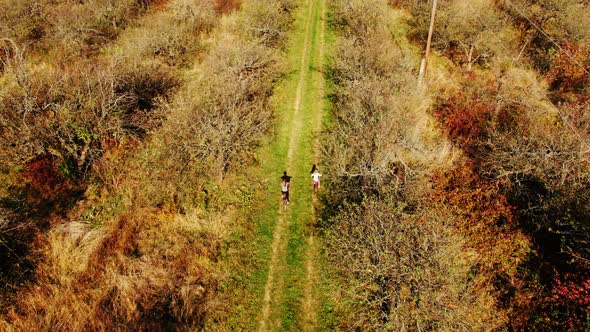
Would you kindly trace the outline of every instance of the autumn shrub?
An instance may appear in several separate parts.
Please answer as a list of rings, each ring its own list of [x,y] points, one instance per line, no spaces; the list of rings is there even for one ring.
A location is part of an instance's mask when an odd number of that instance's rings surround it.
[[[530,243],[526,235],[520,230],[514,207],[510,205],[508,198],[502,194],[500,188],[503,184],[492,180],[486,179],[478,175],[472,164],[466,164],[458,167],[452,171],[440,172],[433,177],[433,191],[428,194],[428,200],[432,210],[446,211],[453,216],[452,223],[458,233],[464,237],[466,246],[473,249],[476,254],[475,258],[476,266],[472,269],[474,281],[490,284],[495,286],[494,297],[501,300],[500,307],[509,307],[515,300],[516,293],[524,283],[519,269],[527,259],[530,251]]]
[[[39,197],[46,200],[58,197],[66,192],[74,186],[61,174],[58,168],[59,167],[57,158],[49,154],[45,155],[40,155],[30,160],[25,164],[25,168],[22,176],[29,184],[38,196]]]
[[[154,126],[149,120],[151,115],[146,113],[156,107],[158,100],[164,101],[180,83],[170,69],[155,62],[144,62],[134,65],[117,64],[111,67],[105,67],[102,62],[80,61],[74,67],[61,70],[51,66],[36,67],[19,64],[11,68],[11,75],[5,76],[0,103],[5,107],[0,111],[1,133],[0,137],[8,148],[4,152],[2,161],[7,165],[18,164],[43,153],[50,153],[56,156],[61,164],[67,166],[63,170],[64,174],[74,177],[83,178],[87,175],[92,163],[100,157],[105,142],[114,138],[139,135]]]
[[[43,126],[41,119],[48,117],[43,109],[37,106],[37,100],[45,97],[51,86],[50,82],[53,78],[47,79],[46,75],[42,76],[38,74],[32,75],[25,67],[20,55],[15,61],[6,61],[6,72],[2,77],[0,83],[1,92],[0,99],[0,138],[4,147],[0,152],[3,166],[12,165],[23,162],[32,156],[43,153],[42,147],[34,143],[37,134],[35,129]]]
[[[191,205],[200,194],[205,179],[221,179],[230,171],[251,160],[254,149],[271,128],[273,118],[267,103],[272,91],[272,85],[278,74],[277,60],[270,49],[254,43],[239,43],[226,41],[220,44],[205,60],[203,78],[185,89],[176,100],[168,105],[167,119],[158,133],[153,136],[145,164],[142,168],[148,171],[144,178],[142,195],[153,203],[168,201],[175,196],[183,205]],[[195,96],[192,91],[200,91]]]
[[[557,273],[553,281],[550,293],[547,297],[541,300],[541,307],[536,311],[537,326],[541,328],[554,330],[566,328],[570,330],[584,330],[588,328],[588,315],[590,315],[590,279],[586,273],[569,273],[561,275]]]
[[[558,110],[546,100],[546,96],[532,75],[525,79],[521,70],[513,69],[500,75],[481,79],[470,79],[463,83],[461,90],[447,100],[441,99],[436,107],[435,113],[447,132],[469,155],[475,162],[480,173],[489,178],[505,180],[511,193],[507,195],[519,210],[531,212],[536,210],[533,204],[544,202],[549,196],[561,197],[566,196],[570,198],[583,192],[587,186],[588,160],[586,137],[588,125],[588,117],[583,115],[585,107],[578,104],[564,105]]]
[[[26,72],[25,83],[19,82],[19,88],[15,89],[15,94],[7,96],[9,108],[4,110],[0,116],[7,126],[3,128],[3,138],[16,149],[29,145],[32,153],[39,151],[50,151],[66,163],[72,159],[74,167],[65,169],[66,173],[71,172],[78,176],[82,176],[89,164],[100,152],[100,141],[118,134],[122,130],[116,113],[127,107],[128,98],[114,93],[114,78],[111,72],[105,71],[95,65],[89,64],[81,71],[58,73],[53,67],[46,71],[36,71]],[[17,98],[18,103],[13,102]],[[11,113],[12,108],[15,112]]]
[[[490,105],[489,100],[479,98],[477,95],[468,96],[463,93],[459,94],[441,102],[435,113],[436,118],[444,124],[446,131],[450,138],[456,141],[458,145],[472,154],[474,154],[478,144],[481,140],[485,140],[487,132],[486,131],[491,122],[491,117],[494,112],[493,105]]]
[[[122,58],[126,62],[137,63],[141,62],[147,58],[160,60],[170,66],[190,64],[198,53],[204,51],[205,46],[202,40],[202,35],[210,32],[216,24],[216,18],[213,4],[209,1],[174,0],[167,3],[163,11],[148,15],[138,21],[138,26],[126,30],[117,42],[109,51],[114,58]]]
[[[21,45],[30,42],[39,42],[48,32],[50,21],[47,14],[48,9],[48,5],[47,1],[42,1],[27,0],[23,1],[3,1],[0,5],[0,28],[3,38],[10,38]]]
[[[216,0],[216,4],[215,9],[218,13],[225,14],[235,11],[239,9],[241,5],[241,0]]]
[[[568,44],[563,47],[564,51],[568,53],[561,52],[554,57],[549,70],[546,76],[553,94],[553,99],[557,101],[566,101],[575,100],[577,95],[585,94],[590,96],[590,91],[588,87],[590,80],[590,48],[579,45]]]
[[[361,42],[369,38],[372,33],[385,33],[388,29],[387,14],[386,16],[387,9],[386,5],[383,1],[375,0],[361,2],[359,1],[348,2],[338,1],[333,1],[332,5],[334,25],[346,37],[355,37],[359,38]]]
[[[157,111],[157,107],[162,103],[166,101],[180,85],[181,81],[172,68],[164,65],[156,61],[143,61],[133,65],[122,64],[115,67],[115,75],[116,77],[114,93],[121,96],[124,96],[127,100],[125,107],[117,114],[120,119],[122,128],[124,132],[141,137],[148,131],[157,128],[160,122],[161,114]]]
[[[283,0],[279,1],[265,1],[261,2],[251,1],[246,1],[241,8],[244,13],[242,17],[242,22],[239,24],[240,28],[239,32],[262,43],[263,45],[271,47],[284,47],[287,39],[287,33],[292,25],[293,18],[292,15],[296,5],[295,1],[291,0]]]
[[[500,326],[503,322],[502,313],[494,308],[495,302],[486,288],[477,285],[471,272],[477,265],[474,253],[467,249],[462,237],[455,234],[453,228],[454,217],[441,211],[410,207],[386,201],[367,200],[361,205],[347,206],[338,213],[328,231],[326,245],[326,254],[342,280],[342,302],[339,309],[344,311],[341,328],[345,330],[420,330],[491,330]]]
[[[0,28],[3,37],[12,39],[20,45],[32,44],[34,49],[43,50],[52,50],[63,56],[67,57],[79,54],[94,53],[103,45],[111,41],[135,19],[143,15],[154,1],[150,0],[143,1],[129,0],[114,2],[107,0],[94,0],[82,2],[74,2],[66,0],[52,1],[15,1],[11,0],[1,3],[0,11],[2,16]]]
[[[331,204],[337,205],[346,200],[360,202],[364,196],[379,195],[388,196],[401,194],[408,183],[419,179],[433,167],[446,158],[445,142],[434,128],[435,122],[426,111],[427,105],[416,92],[417,81],[414,75],[418,60],[400,47],[390,24],[392,19],[391,12],[384,1],[333,1],[333,22],[338,34],[333,65],[330,69],[330,78],[334,85],[331,100],[333,104],[333,123],[324,135],[322,148],[328,173],[332,174],[329,184]]]
[[[499,82],[492,76],[482,74],[468,73],[463,84],[463,89],[448,97],[439,97],[433,112],[435,117],[443,126],[444,130],[448,136],[453,141],[473,158],[477,159],[479,154],[485,153],[485,147],[483,143],[495,135],[509,135],[520,128],[518,122],[525,120],[523,105],[517,102],[502,99],[500,88],[503,83]]]

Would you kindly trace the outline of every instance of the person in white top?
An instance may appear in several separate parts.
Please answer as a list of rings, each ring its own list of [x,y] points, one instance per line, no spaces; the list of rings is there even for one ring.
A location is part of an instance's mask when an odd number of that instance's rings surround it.
[[[314,192],[318,192],[317,191],[320,187],[320,177],[323,175],[319,172],[319,168],[314,164],[312,168],[311,175],[313,182],[314,188]]]

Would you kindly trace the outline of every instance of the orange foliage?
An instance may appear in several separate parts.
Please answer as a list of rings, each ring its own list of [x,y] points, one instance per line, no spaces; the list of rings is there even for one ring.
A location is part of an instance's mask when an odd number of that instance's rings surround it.
[[[153,0],[151,1],[152,5],[156,11],[160,11],[164,9],[167,4],[168,4],[169,0]]]
[[[433,192],[429,194],[428,201],[437,209],[449,209],[456,217],[456,230],[467,238],[467,245],[475,250],[479,256],[480,270],[487,279],[500,274],[510,277],[514,277],[516,266],[525,258],[528,242],[524,235],[516,228],[515,219],[513,214],[514,208],[508,202],[506,197],[498,191],[501,183],[485,179],[475,173],[475,167],[471,164],[466,164],[451,171],[438,173],[433,178]]]
[[[551,88],[555,92],[557,100],[569,100],[575,97],[575,94],[582,93],[590,83],[590,75],[586,72],[590,70],[590,49],[581,45],[568,43],[562,48],[578,62],[576,64],[570,57],[563,52],[559,52],[552,61],[550,70],[547,74],[547,79]]]
[[[226,14],[236,10],[240,8],[241,2],[240,0],[215,0],[216,3],[215,8],[216,12],[220,14]]]
[[[52,199],[64,194],[73,188],[73,186],[70,181],[66,180],[59,171],[56,164],[57,162],[55,156],[48,154],[42,154],[28,161],[25,165],[25,170],[22,175],[32,189],[43,199]]]

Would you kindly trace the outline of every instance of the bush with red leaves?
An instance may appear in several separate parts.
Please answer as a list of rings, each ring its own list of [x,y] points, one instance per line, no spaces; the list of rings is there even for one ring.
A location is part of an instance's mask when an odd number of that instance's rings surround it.
[[[554,279],[552,287],[547,296],[543,298],[539,308],[537,309],[536,326],[541,329],[554,330],[562,330],[566,329],[574,331],[588,330],[590,328],[588,320],[590,316],[590,275],[586,274],[582,275],[568,273],[564,274],[556,273]]]
[[[22,175],[23,177],[28,183],[31,189],[41,198],[46,200],[56,198],[67,192],[73,188],[72,183],[63,176],[57,167],[57,159],[53,155],[47,154],[42,154],[28,161],[25,165],[25,169]]]
[[[223,14],[229,13],[236,10],[240,8],[241,2],[240,0],[215,0],[216,5],[215,6],[216,13]]]
[[[467,238],[467,244],[476,251],[479,257],[480,272],[487,278],[492,279],[501,274],[510,275],[514,274],[516,266],[522,261],[528,250],[528,239],[518,230],[513,213],[514,209],[508,202],[507,198],[499,192],[499,188],[502,184],[497,181],[487,180],[478,175],[473,164],[467,164],[450,171],[440,172],[433,177],[433,190],[428,197],[429,203],[438,209],[447,209],[457,216],[457,231]]]
[[[437,100],[432,114],[442,126],[448,137],[472,159],[477,160],[485,153],[485,149],[489,147],[489,141],[502,136],[511,135],[516,131],[520,130],[524,105],[521,103],[508,101],[502,95],[501,89],[503,84],[497,77],[484,73],[478,75],[472,72],[466,74],[460,90],[449,96]]]
[[[482,99],[478,96],[474,95],[468,95],[464,93],[460,93],[441,102],[435,112],[435,117],[444,125],[448,136],[458,144],[462,148],[468,152],[473,149],[476,140],[481,140],[486,134],[486,126],[490,119],[491,110],[489,101]]]
[[[486,138],[494,125],[505,125],[502,123],[498,123],[498,120],[506,121],[510,118],[505,116],[504,112],[499,106],[495,98],[498,94],[498,85],[494,77],[479,76],[474,73],[468,73],[465,78],[462,89],[449,97],[438,99],[435,105],[433,116],[443,125],[443,129],[451,140],[452,140],[462,149],[470,155],[475,153],[480,142]]]
[[[569,43],[563,46],[564,52],[559,52],[554,58],[551,64],[550,70],[547,74],[547,79],[554,94],[555,101],[565,101],[575,99],[577,94],[582,94],[590,83],[590,74],[587,73],[590,71],[590,48],[575,44]]]

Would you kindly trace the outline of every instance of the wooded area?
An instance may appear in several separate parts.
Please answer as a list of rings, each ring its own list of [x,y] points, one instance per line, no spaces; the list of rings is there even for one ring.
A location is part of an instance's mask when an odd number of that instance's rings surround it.
[[[284,270],[310,255],[305,271],[278,271],[291,276],[274,287],[301,287],[303,275],[318,284],[305,310],[322,311],[305,322],[292,309],[304,307],[294,289],[284,289],[285,314],[289,328],[368,331],[429,330],[588,330],[590,307],[590,4],[577,0],[451,0],[438,3],[428,70],[422,86],[417,79],[431,18],[432,0],[328,0],[325,13],[317,0],[0,0],[0,285],[0,329],[20,331],[153,330],[229,330],[255,326],[258,321],[229,326],[259,309],[264,285],[242,285],[253,299],[232,298],[230,287],[271,277],[270,247],[260,251],[260,243],[276,234],[264,216],[305,220],[306,226],[285,223]],[[256,183],[266,171],[260,150],[274,141],[289,142],[306,122],[284,132],[278,121],[290,121],[292,103],[317,115],[318,128],[309,128],[299,141],[311,150],[316,139],[321,171],[323,184],[302,218],[303,210],[261,211],[267,183]],[[304,101],[272,100],[279,89],[294,89],[293,80],[310,80],[294,96],[322,88]],[[297,45],[303,46],[300,62],[291,58]],[[293,192],[306,185],[296,177]],[[293,153],[276,149],[282,159]],[[304,241],[318,234],[313,246]]]

